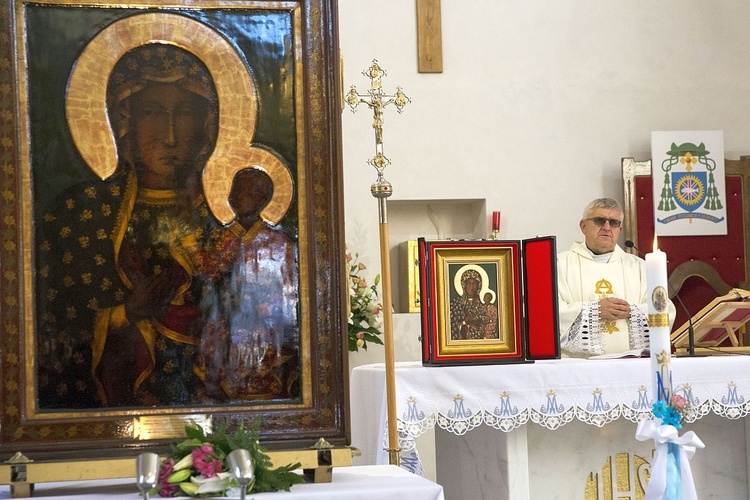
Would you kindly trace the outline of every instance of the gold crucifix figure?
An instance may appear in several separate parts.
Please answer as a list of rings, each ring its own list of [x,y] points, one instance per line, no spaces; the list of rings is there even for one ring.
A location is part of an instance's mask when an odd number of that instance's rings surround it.
[[[395,94],[391,95],[384,93],[382,86],[382,78],[388,74],[378,65],[377,60],[373,60],[372,65],[361,73],[370,79],[370,88],[365,95],[358,93],[356,86],[352,85],[346,97],[346,102],[354,113],[361,102],[373,110],[373,121],[372,126],[375,133],[375,156],[368,160],[368,164],[374,166],[378,173],[378,179],[371,189],[374,197],[388,197],[391,193],[391,185],[383,178],[383,170],[391,161],[383,154],[383,134],[384,112],[385,107],[391,104],[396,106],[398,113],[402,112],[404,107],[412,101],[406,96],[401,87],[397,87]]]

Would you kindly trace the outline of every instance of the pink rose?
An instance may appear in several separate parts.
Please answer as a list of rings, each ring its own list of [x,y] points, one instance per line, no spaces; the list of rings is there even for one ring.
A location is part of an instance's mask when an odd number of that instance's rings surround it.
[[[671,406],[672,406],[679,411],[685,410],[689,404],[687,400],[682,396],[677,394],[673,394],[671,398]]]

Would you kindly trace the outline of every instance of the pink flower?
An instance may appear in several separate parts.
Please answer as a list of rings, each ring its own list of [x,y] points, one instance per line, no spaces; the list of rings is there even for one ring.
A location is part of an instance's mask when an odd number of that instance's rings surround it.
[[[204,460],[208,457],[214,453],[213,446],[205,444],[201,446],[194,448],[191,453],[194,461],[199,460]]]
[[[364,337],[364,332],[361,331],[356,334],[356,335],[358,339],[363,339]]]
[[[203,445],[192,450],[193,462],[193,467],[197,470],[199,474],[207,478],[215,477],[218,473],[222,472],[222,463],[214,455],[215,449],[210,445]]]
[[[677,394],[673,394],[671,398],[671,406],[672,406],[679,411],[685,410],[689,404],[687,400],[682,396]]]
[[[358,262],[358,268],[359,270],[363,270],[367,268],[366,267],[365,264],[364,264],[360,262],[359,264]]]
[[[169,458],[169,459],[162,463],[159,474],[159,479],[161,483],[163,479],[165,483],[167,478],[172,474],[173,470],[174,462],[173,458]]]
[[[180,491],[179,485],[171,485],[167,483],[167,479],[173,472],[174,460],[170,458],[161,465],[159,473],[159,478],[158,483],[160,487],[159,491],[159,495],[163,497],[172,497],[176,492]]]
[[[174,485],[166,483],[161,488],[159,491],[159,495],[163,497],[172,497],[176,493],[180,491],[180,487],[174,483]]]
[[[222,462],[216,458],[214,458],[209,461],[204,461],[194,462],[194,465],[197,471],[203,476],[207,478],[215,477],[218,473],[222,472]]]

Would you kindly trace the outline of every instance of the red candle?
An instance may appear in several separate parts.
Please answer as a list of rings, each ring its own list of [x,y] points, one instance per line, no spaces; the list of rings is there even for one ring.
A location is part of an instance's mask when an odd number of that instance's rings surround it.
[[[493,211],[492,218],[492,232],[496,232],[500,230],[500,226],[501,212],[499,211]]]

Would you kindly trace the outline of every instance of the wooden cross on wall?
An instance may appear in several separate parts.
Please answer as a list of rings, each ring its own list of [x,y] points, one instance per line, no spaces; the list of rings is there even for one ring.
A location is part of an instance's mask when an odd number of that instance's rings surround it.
[[[441,8],[441,0],[416,0],[417,14],[418,58],[418,71],[421,73],[442,73],[443,69],[442,58]]]

